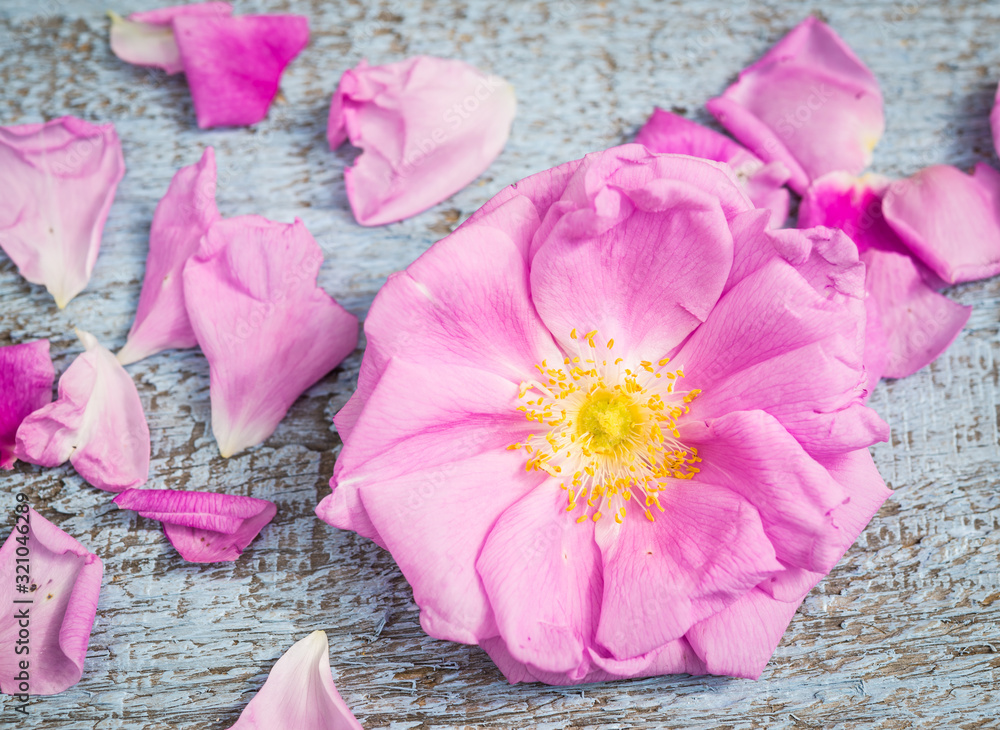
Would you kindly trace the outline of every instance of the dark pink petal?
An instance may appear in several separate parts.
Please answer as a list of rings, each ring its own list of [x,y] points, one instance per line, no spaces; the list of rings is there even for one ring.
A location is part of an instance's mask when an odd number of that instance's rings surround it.
[[[194,165],[181,168],[174,176],[167,192],[158,204],[153,216],[145,276],[134,323],[129,332],[127,341],[116,357],[124,366],[166,349],[194,347],[198,344],[185,307],[182,274],[185,263],[197,250],[201,238],[212,224],[221,218],[215,203],[216,175],[214,148],[207,147],[200,161]]]
[[[315,631],[294,644],[273,666],[264,684],[246,707],[230,730],[361,730],[362,726],[355,718],[335,687],[331,672],[328,641],[324,631]]]
[[[86,286],[97,258],[103,229],[117,186],[125,171],[120,142],[112,124],[94,125],[77,118],[68,116],[42,124],[30,124],[0,128],[0,245],[17,266],[20,274],[31,283],[45,285],[61,309]]]
[[[162,8],[150,11],[133,13],[125,19],[111,11],[107,12],[111,18],[110,41],[111,49],[118,58],[132,64],[162,68],[167,74],[176,74],[184,69],[174,35],[172,20],[182,15],[205,18],[228,16],[232,14],[232,6],[224,2],[207,2]]]
[[[790,175],[782,162],[765,163],[742,146],[722,134],[673,113],[657,108],[638,134],[635,141],[653,152],[683,154],[726,163],[732,168],[754,205],[772,211],[772,225],[777,227],[782,225],[789,215],[789,193],[784,186]]]
[[[596,641],[618,659],[640,656],[684,635],[692,625],[720,611],[770,575],[782,571],[756,509],[732,491],[705,482],[672,482],[659,496],[665,511],[656,513],[653,523],[635,515],[622,524],[604,518],[598,522],[595,535],[603,556],[604,590]],[[639,512],[640,506],[630,506],[629,511]]]
[[[194,332],[210,366],[213,431],[223,456],[230,456],[268,439],[293,403],[303,392],[338,365],[356,346],[358,321],[316,284],[323,252],[299,219],[293,224],[274,223],[258,216],[245,216],[216,222],[203,238],[200,249],[186,264],[183,276],[186,306]]]
[[[566,496],[555,480],[549,479],[505,510],[489,534],[476,565],[506,647],[516,660],[546,672],[566,672],[571,679],[583,680],[590,666],[588,647],[592,642],[601,608],[602,582],[602,559],[594,538],[594,523],[579,524],[566,513]]]
[[[731,133],[764,161],[781,161],[791,173],[790,186],[801,194],[813,180],[829,172],[841,170],[856,174],[869,165],[872,151],[884,129],[882,95],[875,77],[834,31],[811,16],[796,27],[757,62],[740,73],[739,80],[718,97],[709,101],[706,107]]]
[[[199,128],[250,125],[262,120],[277,93],[281,74],[285,68],[306,46],[309,38],[308,18],[296,15],[258,15],[201,17],[180,15],[173,18],[175,37],[194,103]]]
[[[270,501],[243,496],[195,491],[149,489],[129,489],[116,496],[113,501],[122,509],[136,511],[142,516],[163,523],[166,536],[185,560],[201,563],[235,561],[246,547],[273,518],[277,510],[276,506]]]
[[[34,412],[24,420],[17,432],[15,455],[26,462],[52,467],[69,460],[81,477],[95,487],[115,492],[140,485],[147,480],[150,456],[150,436],[143,409],[135,384],[113,355],[90,334],[76,330],[86,351],[77,357],[59,380],[57,400]]]
[[[357,221],[366,226],[382,225],[410,217],[444,200],[474,180],[497,158],[507,139],[517,107],[512,86],[499,77],[486,74],[465,62],[420,55],[397,63],[371,67],[364,62],[344,73],[331,103],[327,134],[331,150],[348,140],[365,151],[344,174],[348,198]]]
[[[883,208],[886,221],[907,246],[945,282],[952,284],[994,276],[1000,272],[1000,173],[984,163],[978,163],[970,176],[952,166],[936,165],[921,170],[906,180],[892,184],[884,195]]]
[[[91,630],[95,619],[103,571],[102,561],[72,537],[30,508],[27,513],[28,521],[18,520],[0,551],[0,605],[7,607],[0,615],[0,692],[7,694],[53,695],[71,687],[81,679]],[[17,611],[27,609],[30,625],[30,657],[15,652],[20,629]],[[24,555],[25,547],[30,561],[29,593],[21,593],[15,589],[27,575],[17,571],[17,558]],[[21,683],[19,660],[27,658],[30,662],[26,689]]]
[[[44,339],[33,342],[0,347],[0,468],[11,470],[16,459],[14,454],[17,428],[28,415],[51,402],[54,371],[49,352],[49,340]]]

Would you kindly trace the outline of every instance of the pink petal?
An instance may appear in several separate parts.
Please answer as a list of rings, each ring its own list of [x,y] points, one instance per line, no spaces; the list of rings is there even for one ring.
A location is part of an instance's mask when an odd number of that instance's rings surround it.
[[[31,509],[27,509],[27,521],[19,518],[0,551],[0,603],[8,608],[0,616],[0,692],[11,695],[50,695],[58,693],[76,684],[81,678],[91,630],[95,619],[103,571],[102,561],[73,538]],[[27,611],[30,654],[17,653],[19,633],[24,628],[22,611]],[[17,571],[17,558],[23,556],[25,547],[30,561],[30,584],[21,581],[29,576]],[[28,660],[27,681],[18,675],[25,671],[20,661]],[[29,593],[15,591],[18,585],[28,585]]]
[[[781,161],[791,173],[789,184],[796,192],[803,193],[811,181],[829,172],[841,170],[856,174],[869,165],[872,151],[884,129],[882,97],[877,81],[871,72],[830,27],[811,16],[796,27],[757,62],[740,73],[739,80],[718,97],[708,101],[707,108],[729,131],[764,161]]]
[[[124,366],[166,349],[194,347],[198,344],[185,307],[182,274],[185,263],[197,250],[201,238],[212,224],[221,218],[215,203],[216,175],[214,149],[207,146],[199,163],[182,168],[175,174],[168,190],[154,211],[146,269],[135,319],[125,345],[117,356]]]
[[[224,2],[207,2],[158,9],[150,11],[133,13],[126,19],[111,11],[110,47],[117,57],[131,64],[161,68],[168,74],[176,74],[184,69],[175,39],[172,22],[175,18],[183,15],[206,18],[228,16],[232,14],[232,6]]]
[[[230,456],[268,439],[294,401],[352,352],[357,342],[357,319],[315,284],[323,253],[300,219],[293,224],[274,223],[258,216],[247,216],[217,221],[203,238],[200,249],[187,263],[183,274],[186,307],[199,344],[210,364],[212,427],[223,456]]]
[[[866,282],[869,310],[865,361],[869,371],[893,378],[910,375],[937,358],[956,338],[971,314],[971,307],[965,307],[935,292],[928,284],[929,272],[909,255],[905,246],[883,217],[882,196],[892,186],[888,179],[876,177],[854,178],[844,173],[833,173],[814,182],[803,199],[799,219],[802,226],[822,225],[841,228],[856,241],[867,269]]]
[[[906,245],[946,282],[952,284],[994,276],[1000,272],[1000,173],[984,163],[978,163],[971,177],[953,166],[938,165],[925,168],[904,181],[890,186],[883,201],[884,218]]]
[[[591,645],[600,612],[602,591],[601,556],[594,539],[594,523],[578,524],[566,514],[566,496],[554,479],[548,479],[504,511],[489,534],[476,565],[495,615],[498,628],[513,658],[545,672],[566,672],[571,679],[581,680],[587,675],[590,663],[587,647]]]
[[[362,726],[355,718],[334,685],[329,659],[329,648],[325,631],[314,631],[309,636],[296,642],[273,666],[264,684],[246,707],[230,730],[361,730]]]
[[[49,340],[43,339],[34,342],[0,347],[0,468],[11,470],[16,460],[14,453],[16,432],[19,426],[28,415],[51,402],[54,371],[49,352]]]
[[[122,509],[134,510],[144,517],[162,522],[168,538],[185,560],[201,563],[235,561],[246,547],[273,518],[278,508],[270,501],[228,494],[177,490],[145,490],[129,489],[116,496],[113,501]]]
[[[699,124],[664,110],[657,108],[638,134],[635,141],[653,152],[683,154],[726,163],[733,169],[755,207],[771,210],[773,226],[783,225],[789,214],[789,194],[784,185],[790,175],[782,163],[774,162],[767,164],[740,145],[727,137]]]
[[[150,436],[143,409],[135,384],[113,355],[90,334],[76,330],[86,351],[77,357],[59,379],[57,400],[34,412],[24,420],[17,432],[15,456],[24,461],[49,467],[57,466],[69,460],[81,477],[95,487],[116,492],[145,483],[148,475],[150,455]]]
[[[397,63],[371,67],[364,62],[344,73],[331,103],[327,135],[332,150],[347,140],[365,151],[344,174],[347,193],[355,218],[364,226],[382,225],[410,217],[444,200],[474,180],[497,158],[507,139],[517,106],[512,86],[499,77],[488,75],[465,62],[420,55]]]
[[[175,37],[194,103],[199,128],[250,125],[262,120],[278,91],[280,76],[287,65],[306,47],[309,37],[308,18],[296,15],[249,15],[230,17],[203,17],[180,15],[173,18]]]
[[[596,640],[617,659],[640,656],[684,635],[692,625],[720,611],[770,575],[783,570],[765,533],[758,511],[745,500],[724,488],[702,482],[672,482],[661,495],[664,511],[656,514],[654,523],[641,518],[619,524],[611,520],[599,520],[595,535],[603,555],[604,594]]]
[[[993,107],[990,116],[991,130],[994,143],[994,148],[1000,156],[1000,85],[998,85]]]
[[[45,285],[61,309],[86,286],[97,257],[103,229],[117,186],[125,171],[120,142],[112,124],[94,125],[77,118],[68,116],[42,124],[30,124],[0,128],[0,245],[17,266],[20,274],[31,283]]]

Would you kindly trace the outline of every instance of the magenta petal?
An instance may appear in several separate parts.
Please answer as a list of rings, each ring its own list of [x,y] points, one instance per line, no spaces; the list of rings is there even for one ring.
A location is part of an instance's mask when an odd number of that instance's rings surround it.
[[[419,55],[396,63],[372,67],[363,62],[344,73],[331,103],[327,135],[332,150],[347,140],[364,150],[353,166],[345,170],[345,183],[351,207],[358,222],[368,226],[381,225],[410,217],[453,195],[479,176],[499,154],[507,139],[517,107],[512,86],[498,76],[489,75],[464,62]]]
[[[274,223],[258,216],[247,216],[217,221],[203,238],[200,249],[187,263],[183,275],[186,307],[199,344],[210,364],[212,427],[222,455],[228,457],[269,438],[294,401],[352,352],[357,342],[358,320],[315,284],[323,253],[300,219],[293,224]]]
[[[906,245],[946,282],[952,284],[993,276],[1000,272],[1000,173],[984,163],[978,163],[971,177],[953,166],[936,165],[921,170],[906,180],[890,185],[883,202],[885,219]]]
[[[112,124],[94,125],[77,118],[68,116],[42,124],[30,124],[0,128],[0,245],[17,266],[20,274],[31,283],[45,285],[61,309],[86,286],[97,258],[103,229],[117,186],[125,171],[120,142]]]
[[[173,18],[175,36],[194,103],[199,127],[250,125],[264,119],[271,103],[277,93],[281,74],[287,65],[306,47],[309,37],[308,18],[296,15],[252,15],[208,18],[182,15]]]
[[[790,175],[782,163],[774,162],[767,164],[740,145],[722,134],[673,113],[657,108],[638,134],[635,141],[653,152],[683,154],[726,163],[733,169],[755,207],[767,209],[772,213],[771,225],[780,226],[787,219],[789,210],[789,193],[784,186]]]
[[[47,466],[57,466],[69,460],[81,477],[95,487],[115,492],[145,483],[148,475],[150,455],[150,437],[141,401],[133,381],[114,356],[90,334],[76,330],[86,351],[77,357],[59,379],[57,400],[34,412],[24,420],[17,432],[15,456],[27,462]]]
[[[162,522],[168,538],[184,559],[193,562],[204,563],[236,560],[246,547],[273,518],[277,510],[276,506],[270,501],[243,496],[195,491],[129,489],[116,496],[113,501],[122,509],[132,510],[147,518]]]
[[[0,468],[11,470],[16,460],[14,453],[17,429],[27,416],[51,402],[54,371],[49,352],[49,340],[44,339],[33,342],[0,347]]]
[[[135,65],[159,67],[169,74],[176,74],[184,69],[174,35],[172,21],[179,16],[189,16],[205,18],[228,16],[232,14],[232,6],[224,2],[207,2],[156,9],[151,11],[132,13],[126,20],[109,10],[112,22],[110,33],[110,46],[115,55],[122,60]]]
[[[362,726],[355,718],[335,687],[331,672],[328,641],[324,631],[314,631],[309,636],[296,642],[273,666],[264,684],[246,707],[230,730],[361,730]]]
[[[194,347],[198,344],[185,307],[182,272],[187,259],[197,251],[201,238],[212,224],[221,218],[215,203],[216,169],[213,147],[207,147],[199,163],[182,168],[174,175],[169,188],[154,212],[145,274],[135,319],[125,345],[116,357],[124,366],[166,349]]]
[[[0,550],[0,604],[8,608],[0,616],[0,692],[7,694],[49,695],[58,693],[76,684],[81,678],[91,630],[95,619],[103,571],[102,561],[72,537],[29,508],[26,522],[19,519]],[[20,626],[17,612],[27,610],[30,624],[30,656],[15,652]],[[27,547],[30,561],[29,593],[16,592],[16,587],[29,577],[16,570],[17,549]],[[29,680],[18,679],[21,659],[29,659]]]
[[[876,78],[830,27],[811,16],[796,27],[757,62],[740,73],[739,80],[718,97],[707,102],[708,109],[726,128],[764,161],[781,161],[791,173],[790,186],[801,195],[811,181],[829,172],[841,170],[856,174],[869,165],[872,151],[884,129],[882,97]]]

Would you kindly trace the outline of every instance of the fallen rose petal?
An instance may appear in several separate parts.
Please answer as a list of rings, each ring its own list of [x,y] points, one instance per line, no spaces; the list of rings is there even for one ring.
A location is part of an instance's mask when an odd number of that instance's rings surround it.
[[[796,27],[757,62],[740,73],[739,79],[722,94],[706,103],[708,110],[738,139],[764,161],[782,161],[791,173],[789,184],[797,193],[803,193],[811,181],[829,172],[841,170],[857,174],[870,164],[871,154],[884,129],[882,94],[874,75],[831,28],[811,16]]]
[[[978,163],[972,175],[968,175],[952,165],[936,165],[923,169],[904,181],[893,184],[886,193],[883,204],[885,219],[906,246],[947,283],[952,284],[990,277],[1000,273],[1000,173],[984,163]]]
[[[308,388],[336,366],[356,347],[358,331],[358,320],[315,284],[323,253],[300,219],[293,224],[274,223],[256,215],[217,221],[203,238],[200,249],[187,263],[183,275],[187,310],[199,344],[209,361],[213,432],[223,455],[227,457],[260,443],[270,436],[293,402]]]
[[[214,149],[207,146],[199,163],[182,168],[174,175],[169,188],[154,212],[145,274],[135,319],[125,345],[116,357],[124,366],[166,349],[195,347],[197,343],[185,306],[182,275],[184,264],[197,249],[201,238],[212,224],[221,218],[215,203],[216,175]]]
[[[344,173],[347,195],[357,222],[367,226],[382,225],[410,217],[448,198],[478,177],[500,153],[507,139],[517,107],[512,85],[497,76],[489,75],[462,61],[420,56],[381,66],[369,66],[364,62],[343,74],[330,107],[327,136],[331,149],[336,149],[346,140],[365,150]]]
[[[271,103],[277,93],[281,75],[286,66],[306,47],[309,37],[308,18],[296,15],[251,15],[227,17],[178,15],[172,19],[175,37],[194,103],[198,126],[203,129],[219,126],[250,125],[264,119]]]
[[[799,225],[803,227],[823,226],[840,228],[857,244],[861,259],[866,265],[866,286],[869,308],[865,362],[873,377],[899,378],[908,376],[936,359],[957,337],[971,314],[971,307],[963,306],[938,293],[927,283],[930,273],[914,258],[887,222],[883,212],[883,196],[896,185],[886,178],[868,175],[858,179],[846,173],[831,173],[814,182],[804,196],[799,213]]]
[[[232,5],[224,2],[207,2],[162,8],[150,11],[133,13],[125,19],[112,11],[108,11],[112,23],[110,31],[110,45],[113,52],[120,59],[135,65],[159,67],[169,74],[175,74],[184,70],[174,34],[172,21],[178,16],[189,16],[205,18],[228,16],[232,14]]]
[[[772,214],[771,223],[774,227],[780,227],[788,217],[789,207],[789,192],[784,186],[790,175],[784,165],[777,161],[766,164],[744,147],[715,131],[673,113],[657,108],[638,134],[635,141],[653,152],[684,154],[729,164],[756,207],[770,210]]]
[[[0,692],[7,694],[52,695],[75,685],[81,679],[91,631],[95,619],[103,572],[102,561],[72,537],[28,507],[26,511],[27,521],[19,518],[0,550],[0,604],[8,608],[0,616]],[[19,632],[24,630],[18,619],[18,609],[27,610],[30,617],[30,656],[15,651]],[[30,577],[15,570],[26,549],[30,561]],[[30,661],[29,679],[17,677],[24,670],[18,663],[24,658]],[[28,593],[17,592],[16,585],[28,584]]]
[[[58,466],[69,460],[80,475],[94,487],[115,492],[144,483],[148,475],[150,455],[150,435],[135,383],[110,352],[88,333],[76,330],[86,351],[77,357],[59,380],[57,400],[34,412],[24,420],[16,434],[16,457],[27,462],[49,467]]]
[[[228,730],[358,730],[362,728],[338,692],[333,681],[329,658],[329,647],[325,631],[315,631],[299,641],[280,657],[271,670],[265,683],[244,709],[236,723]]]
[[[54,371],[49,352],[49,340],[43,339],[34,342],[0,347],[0,468],[11,470],[16,460],[14,453],[16,432],[23,420],[33,412],[51,402]]]
[[[991,130],[995,149],[998,155],[1000,155],[1000,85],[998,85],[993,107],[990,114]]]
[[[97,258],[103,229],[117,186],[125,171],[121,146],[112,124],[95,125],[70,115],[46,123],[0,127],[0,245],[17,266],[20,274],[31,283],[45,285],[61,309],[86,286]]]
[[[120,508],[138,512],[141,516],[161,522],[169,540],[186,561],[202,563],[235,561],[246,547],[273,518],[277,510],[276,506],[270,501],[243,496],[195,491],[148,489],[129,489],[116,496],[113,501]]]

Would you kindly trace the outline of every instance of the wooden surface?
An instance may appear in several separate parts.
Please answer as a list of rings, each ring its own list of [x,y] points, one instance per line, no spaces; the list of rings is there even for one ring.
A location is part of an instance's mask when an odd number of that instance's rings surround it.
[[[197,351],[168,352],[131,366],[149,420],[153,452],[149,486],[214,490],[272,499],[279,515],[236,564],[186,565],[170,547],[157,524],[115,509],[107,494],[84,484],[69,465],[47,470],[23,465],[0,476],[4,515],[22,489],[39,511],[102,556],[107,570],[83,680],[59,696],[32,698],[27,719],[0,708],[0,728],[229,728],[283,650],[315,628],[327,630],[338,688],[366,727],[980,728],[1000,726],[1000,492],[997,474],[1000,280],[955,287],[949,295],[975,308],[967,329],[944,357],[908,380],[883,383],[870,402],[892,427],[892,440],[873,449],[877,463],[895,492],[839,566],[807,597],[760,681],[675,676],[571,688],[508,684],[479,648],[431,640],[420,630],[410,590],[389,555],[361,537],[331,528],[314,518],[312,508],[325,493],[340,442],[330,420],[354,388],[362,349],[305,395],[264,445],[226,461],[211,437],[207,364]],[[534,172],[631,138],[656,104],[705,122],[704,102],[813,9],[827,19],[876,73],[885,92],[888,129],[874,156],[876,171],[902,176],[930,163],[996,163],[987,118],[1000,68],[1000,2],[946,2],[930,6],[869,0],[811,6],[793,2],[527,2],[297,2],[236,0],[237,11],[299,12],[310,16],[311,44],[287,71],[268,120],[251,129],[198,131],[185,80],[121,64],[107,49],[106,0],[3,0],[0,9],[0,124],[16,124],[71,114],[116,124],[128,166],[105,229],[101,253],[88,288],[60,313],[42,287],[28,285],[0,253],[0,345],[48,336],[60,373],[80,350],[71,329],[80,326],[114,349],[122,345],[137,303],[152,212],[176,168],[196,161],[205,145],[215,145],[219,163],[218,205],[224,216],[255,213],[284,222],[300,216],[325,250],[321,285],[362,319],[379,286],[506,185]],[[365,230],[352,222],[341,174],[352,153],[328,151],[324,140],[327,105],[341,72],[363,57],[377,64],[421,53],[458,57],[510,79],[521,104],[510,141],[499,160],[474,184],[421,216],[387,227]],[[157,0],[119,0],[118,12],[156,7]]]

